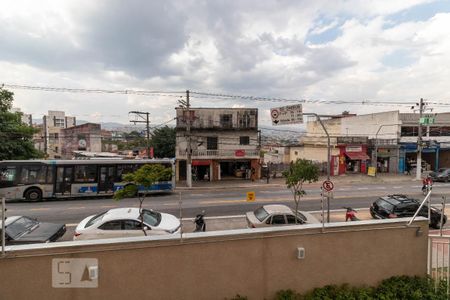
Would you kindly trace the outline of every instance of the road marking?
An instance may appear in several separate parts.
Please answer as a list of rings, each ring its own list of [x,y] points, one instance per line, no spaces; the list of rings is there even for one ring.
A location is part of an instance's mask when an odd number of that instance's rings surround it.
[[[398,189],[403,188],[403,186],[394,186],[391,188]]]
[[[76,209],[84,209],[87,207],[84,206],[80,207],[70,207],[66,209],[73,209],[71,210]]]
[[[174,202],[172,203],[163,203],[164,206],[175,206],[180,204],[178,202]]]
[[[101,208],[116,208],[119,206],[115,205],[103,205],[105,206],[101,206]]]
[[[41,211],[50,210],[50,208],[33,208],[29,210],[33,211]]]
[[[70,223],[72,224],[66,224],[66,227],[75,227],[79,224],[75,223]]]
[[[345,188],[340,188],[337,190],[342,191],[348,191],[351,189]]]
[[[387,188],[385,187],[378,187],[378,189],[385,190]]]
[[[360,187],[362,188],[357,188],[357,190],[367,190],[370,188],[366,187]]]

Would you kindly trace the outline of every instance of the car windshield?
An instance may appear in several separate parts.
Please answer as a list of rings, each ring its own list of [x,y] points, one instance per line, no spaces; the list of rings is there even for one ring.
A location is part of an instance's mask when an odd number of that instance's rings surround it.
[[[34,227],[39,224],[39,222],[35,220],[25,217],[21,217],[12,223],[8,225],[6,229],[6,233],[13,239],[29,231]]]
[[[106,213],[106,212],[107,211],[103,212],[97,215],[92,218],[86,223],[85,228],[89,227],[96,223],[96,222],[101,221],[103,217]]]
[[[259,208],[254,211],[254,213],[256,218],[261,222],[263,222],[263,220],[270,214],[262,207]]]
[[[387,211],[392,211],[394,206],[390,203],[389,203],[386,201],[380,199],[376,202],[379,208],[381,208]]]
[[[158,226],[161,221],[161,214],[157,212],[148,210],[143,210],[143,222],[151,226]]]

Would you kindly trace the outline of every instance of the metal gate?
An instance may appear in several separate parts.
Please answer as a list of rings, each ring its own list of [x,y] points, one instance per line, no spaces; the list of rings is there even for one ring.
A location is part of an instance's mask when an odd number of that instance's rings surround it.
[[[429,235],[428,240],[428,254],[427,273],[434,281],[436,289],[441,281],[449,282],[450,278],[450,270],[449,266],[450,256],[450,235]],[[449,286],[447,283],[447,294],[449,294]]]

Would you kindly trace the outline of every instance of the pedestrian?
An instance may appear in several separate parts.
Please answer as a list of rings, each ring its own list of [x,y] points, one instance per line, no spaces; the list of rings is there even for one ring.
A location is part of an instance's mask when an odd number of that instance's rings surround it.
[[[407,175],[411,175],[410,170],[411,172],[411,165],[409,160],[407,160],[406,163],[406,173]]]

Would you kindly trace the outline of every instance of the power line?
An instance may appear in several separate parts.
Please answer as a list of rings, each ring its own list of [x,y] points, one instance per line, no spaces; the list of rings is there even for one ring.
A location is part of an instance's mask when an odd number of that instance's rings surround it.
[[[269,97],[246,95],[237,95],[217,93],[197,91],[191,91],[191,97],[198,98],[203,98],[225,100],[231,100],[229,99],[263,102],[285,102],[289,103],[322,104],[332,104],[339,105],[343,104],[350,105],[390,106],[409,106],[413,105],[418,101],[386,101],[364,100],[359,101],[339,100],[307,99],[300,98],[298,99],[292,99],[276,97]],[[56,92],[81,93],[117,94],[125,95],[129,94],[147,96],[181,97],[186,91],[143,90],[134,90],[130,89],[120,90],[96,89],[76,88],[67,88],[57,87],[39,86],[12,84],[3,84],[3,87],[14,89],[33,90],[37,91]],[[429,102],[429,104],[440,106],[450,106],[450,103],[442,102]]]

